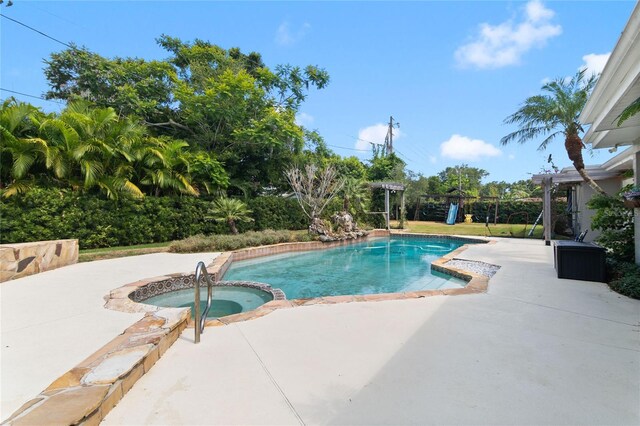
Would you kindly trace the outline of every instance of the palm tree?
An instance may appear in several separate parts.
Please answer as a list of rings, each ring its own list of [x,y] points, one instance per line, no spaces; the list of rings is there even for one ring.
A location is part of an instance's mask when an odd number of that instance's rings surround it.
[[[237,221],[244,222],[250,222],[254,220],[249,215],[253,212],[248,209],[245,203],[237,199],[223,197],[215,201],[213,208],[208,212],[212,215],[211,218],[220,222],[226,222],[231,230],[232,234],[238,234],[236,223]]]
[[[138,147],[144,141],[146,128],[127,118],[121,119],[112,108],[94,108],[87,102],[76,101],[72,103],[58,116],[53,116],[41,122],[39,127],[42,137],[49,142],[47,153],[47,166],[53,173],[56,178],[76,188],[83,188],[87,191],[96,186],[110,198],[116,199],[122,194],[139,198],[144,195],[137,185],[132,182],[133,172],[132,162],[135,158],[134,148]]]
[[[349,177],[344,179],[344,183],[340,191],[340,194],[343,199],[343,210],[349,213],[352,206],[356,212],[364,211],[364,205],[368,202],[369,191],[367,184],[363,180],[351,177]]]
[[[175,140],[163,137],[153,139],[154,146],[150,150],[151,154],[145,158],[144,172],[145,176],[140,183],[154,187],[156,197],[162,190],[175,191],[185,194],[197,196],[199,192],[192,184],[189,172],[189,159],[186,149],[189,145],[185,142],[180,140]]]
[[[578,133],[584,131],[578,118],[597,79],[595,74],[585,80],[585,70],[583,69],[570,79],[560,78],[546,84],[541,89],[548,94],[534,96],[527,98],[521,108],[503,121],[507,124],[518,124],[520,128],[501,139],[501,144],[505,145],[513,141],[524,143],[532,139],[542,136],[548,136],[540,143],[539,150],[544,150],[551,141],[559,134],[563,134],[565,138],[565,148],[570,159],[583,180],[599,193],[606,194],[588,174],[585,169],[582,153],[584,145]]]
[[[45,162],[45,154],[47,150],[47,142],[37,136],[37,122],[45,115],[40,110],[29,104],[17,102],[12,98],[5,101],[0,109],[0,188],[4,197],[8,197],[16,194],[25,192],[32,186],[34,174],[44,172]]]

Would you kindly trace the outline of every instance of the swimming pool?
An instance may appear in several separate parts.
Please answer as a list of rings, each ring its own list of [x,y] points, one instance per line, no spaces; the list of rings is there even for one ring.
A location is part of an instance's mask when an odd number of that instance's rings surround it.
[[[368,240],[364,242],[318,251],[281,254],[234,262],[224,276],[224,280],[247,280],[265,283],[282,290],[288,299],[315,298],[325,296],[352,295],[361,295],[381,293],[392,293],[455,288],[462,288],[468,283],[464,280],[431,270],[431,262],[467,243],[463,240],[423,237],[407,237],[403,236]]]

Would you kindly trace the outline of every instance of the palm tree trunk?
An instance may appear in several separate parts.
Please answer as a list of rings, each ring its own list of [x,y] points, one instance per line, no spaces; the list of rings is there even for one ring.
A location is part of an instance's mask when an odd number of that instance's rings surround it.
[[[565,148],[570,159],[572,161],[575,168],[583,179],[594,191],[603,195],[607,195],[605,191],[591,178],[585,169],[582,153],[583,145],[581,138],[576,134],[568,134],[565,139]]]
[[[234,220],[230,219],[228,220],[228,224],[231,230],[232,234],[236,235],[239,233]]]

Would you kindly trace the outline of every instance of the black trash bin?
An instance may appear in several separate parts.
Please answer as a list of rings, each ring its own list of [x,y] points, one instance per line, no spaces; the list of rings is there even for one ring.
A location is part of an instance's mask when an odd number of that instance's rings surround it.
[[[605,248],[597,245],[598,244],[572,241],[556,241],[554,245],[554,262],[558,278],[563,278],[590,281],[606,282]]]

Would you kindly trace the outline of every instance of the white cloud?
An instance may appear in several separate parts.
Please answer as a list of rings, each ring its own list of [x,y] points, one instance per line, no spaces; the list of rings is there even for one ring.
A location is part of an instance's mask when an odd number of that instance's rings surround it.
[[[358,139],[355,144],[355,148],[361,150],[370,150],[371,146],[370,142],[381,145],[384,144],[385,138],[387,134],[388,128],[387,124],[378,123],[378,124],[373,125],[359,130],[358,135]],[[404,134],[398,129],[394,129],[393,133],[394,141],[404,136]]]
[[[311,125],[314,121],[314,117],[311,115],[304,112],[299,112],[301,113],[296,114],[295,123],[301,126],[305,126],[306,127]]]
[[[527,18],[533,22],[546,21],[552,19],[555,14],[552,10],[545,8],[543,4],[539,1],[530,1],[525,6]]]
[[[586,69],[586,75],[589,76],[592,74],[598,75],[602,72],[610,56],[611,52],[603,54],[588,54],[583,56],[582,58],[584,62],[578,69]]]
[[[457,160],[472,161],[476,161],[481,159],[484,157],[494,157],[499,156],[503,153],[498,148],[488,143],[478,139],[472,139],[468,137],[455,134],[450,137],[452,138],[440,144],[441,156]]]
[[[509,160],[513,160],[515,159],[515,155],[513,154],[509,154],[508,157]]]
[[[586,76],[588,77],[593,74],[598,75],[602,72],[611,54],[611,52],[603,54],[587,54],[582,57],[584,63],[577,70],[586,70]],[[546,77],[540,82],[544,85],[549,83],[553,81],[553,79]],[[566,84],[575,76],[573,75],[563,77]]]
[[[311,25],[307,23],[302,24],[296,31],[292,31],[289,22],[285,22],[281,23],[276,32],[275,41],[278,44],[282,46],[290,46],[296,43],[302,39],[309,31],[311,29]]]
[[[480,30],[475,39],[457,49],[455,55],[458,65],[465,67],[474,67],[482,69],[500,68],[506,66],[518,64],[522,56],[531,49],[543,47],[548,39],[560,35],[563,27],[550,23],[556,12],[547,8],[538,0],[530,0],[524,8],[524,16],[517,22],[509,20],[497,25],[491,25],[487,23],[480,24]]]

